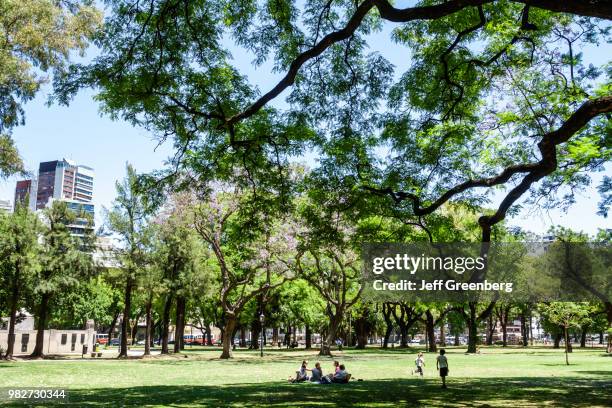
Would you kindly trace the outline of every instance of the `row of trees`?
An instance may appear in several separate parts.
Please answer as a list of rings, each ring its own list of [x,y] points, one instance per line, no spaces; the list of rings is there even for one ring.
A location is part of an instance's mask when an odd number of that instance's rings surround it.
[[[609,323],[607,304],[568,304],[580,311],[571,319],[556,317],[559,303],[524,304],[495,301],[484,303],[369,302],[361,297],[360,242],[386,240],[392,235],[397,242],[410,242],[446,236],[467,240],[476,227],[465,221],[465,210],[450,207],[438,228],[430,224],[428,229],[377,216],[351,222],[327,207],[314,204],[311,197],[299,194],[292,205],[291,217],[253,206],[260,199],[234,185],[216,183],[164,197],[146,189],[147,178],[139,177],[128,164],[126,178],[117,185],[117,198],[106,216],[107,233],[115,242],[114,246],[98,248],[98,264],[91,258],[93,234],[71,235],[68,226],[75,223],[76,217],[62,202],[54,202],[41,219],[21,206],[14,214],[2,217],[4,251],[2,305],[11,318],[9,328],[12,335],[19,308],[34,311],[39,332],[34,356],[42,356],[42,335],[45,327],[80,327],[89,317],[96,320],[99,331],[107,331],[111,339],[119,321],[121,337],[120,357],[126,357],[130,339],[135,343],[138,321],[145,320],[145,355],[149,355],[153,340],[158,339],[163,354],[169,353],[169,329],[174,325],[175,335],[174,352],[180,352],[186,323],[195,324],[210,341],[213,325],[221,330],[223,350],[221,358],[229,358],[237,332],[243,340],[247,330],[257,337],[263,328],[259,316],[265,315],[265,326],[274,328],[273,342],[279,342],[279,328],[284,330],[286,343],[292,342],[291,335],[298,327],[306,329],[306,345],[310,347],[313,332],[322,334],[321,355],[331,355],[331,346],[338,336],[358,347],[365,347],[372,335],[382,333],[382,347],[387,347],[392,331],[401,335],[400,347],[405,347],[416,330],[425,332],[430,352],[436,350],[436,330],[440,331],[440,340],[445,341],[445,330],[457,338],[468,330],[468,350],[475,349],[483,329],[490,344],[493,329],[498,321],[503,332],[502,344],[507,345],[506,327],[516,316],[522,321],[525,345],[532,310],[539,310],[547,331],[555,335],[557,345],[561,336],[578,327],[584,340],[587,332],[600,333]],[[557,230],[561,238],[588,238],[563,230]],[[508,239],[510,232],[500,227],[498,237]],[[5,356],[12,354],[12,344]],[[53,297],[60,290],[63,296]]]
[[[37,335],[33,356],[39,357],[43,355],[44,331],[47,327],[52,311],[56,309],[61,300],[57,295],[69,291],[78,286],[80,281],[89,279],[95,271],[92,255],[94,243],[92,229],[87,227],[92,221],[84,214],[78,214],[69,208],[65,202],[55,201],[50,208],[44,210],[41,217],[29,211],[27,206],[18,206],[14,213],[0,216],[0,266],[2,286],[0,288],[0,312],[9,316],[8,331],[9,342],[5,357],[12,358],[14,345],[16,320],[22,308],[35,312]],[[77,236],[71,233],[70,226],[80,226],[82,233]]]

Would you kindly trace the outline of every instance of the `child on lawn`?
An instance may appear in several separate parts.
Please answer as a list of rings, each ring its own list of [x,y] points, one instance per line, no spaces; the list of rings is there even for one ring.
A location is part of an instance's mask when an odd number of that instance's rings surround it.
[[[419,352],[415,361],[416,368],[413,372],[413,374],[416,373],[420,374],[421,378],[424,375],[423,370],[423,368],[425,364],[424,358],[422,352]]]
[[[445,355],[445,351],[446,350],[442,349],[440,351],[440,355],[437,357],[436,362],[437,368],[439,371],[440,376],[442,380],[442,388],[447,388],[446,385],[445,379],[448,374],[448,361],[446,356]]]

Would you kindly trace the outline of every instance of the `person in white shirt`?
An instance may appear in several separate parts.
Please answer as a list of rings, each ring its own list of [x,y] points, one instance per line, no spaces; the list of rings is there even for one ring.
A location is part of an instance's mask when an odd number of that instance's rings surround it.
[[[416,368],[413,372],[413,374],[416,373],[420,374],[421,378],[424,375],[423,370],[423,368],[425,364],[424,357],[422,352],[419,352],[415,361]]]
[[[439,371],[440,376],[442,380],[442,388],[447,388],[446,385],[445,379],[448,374],[448,361],[446,356],[445,355],[445,351],[446,350],[442,349],[440,351],[440,355],[437,357],[436,362],[437,368]]]

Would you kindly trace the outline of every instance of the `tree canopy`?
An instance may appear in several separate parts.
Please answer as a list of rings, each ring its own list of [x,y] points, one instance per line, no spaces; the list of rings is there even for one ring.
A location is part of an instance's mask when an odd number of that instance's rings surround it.
[[[71,51],[84,52],[100,25],[102,13],[94,7],[92,0],[33,0],[25,2],[17,0],[3,0],[0,4],[0,87],[0,178],[24,171],[23,164],[9,136],[12,128],[25,122],[23,103],[32,100],[43,84],[49,81],[48,74],[58,73],[67,67]]]

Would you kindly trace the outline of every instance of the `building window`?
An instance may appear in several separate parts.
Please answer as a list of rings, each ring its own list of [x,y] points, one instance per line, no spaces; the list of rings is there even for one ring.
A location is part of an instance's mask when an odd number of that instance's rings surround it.
[[[66,345],[67,341],[67,333],[66,335],[65,333],[61,335],[61,345]]]
[[[81,334],[80,343],[83,344],[85,343],[85,334],[83,334],[85,333]]]
[[[75,351],[75,348],[77,340],[77,335],[76,333],[72,333],[71,338],[71,351]]]
[[[22,334],[21,339],[21,352],[27,352],[27,349],[29,341],[29,334]]]

